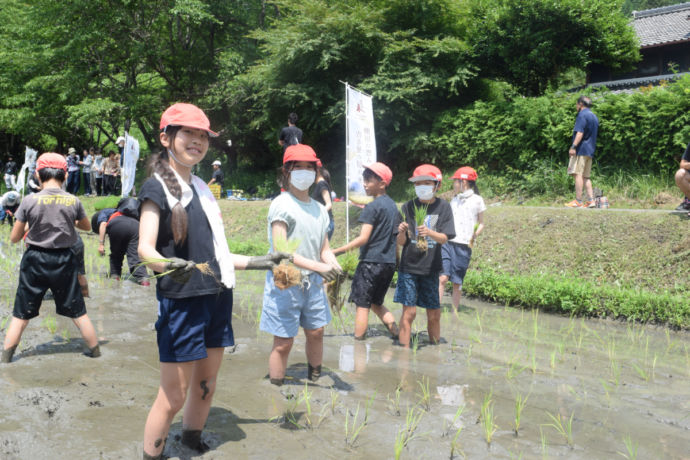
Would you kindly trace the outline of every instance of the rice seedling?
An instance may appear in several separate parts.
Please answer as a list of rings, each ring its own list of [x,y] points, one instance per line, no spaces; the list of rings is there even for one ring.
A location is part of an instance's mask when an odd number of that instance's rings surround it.
[[[514,428],[514,432],[516,437],[518,436],[521,420],[521,414],[524,409],[529,396],[523,398],[521,394],[517,393],[515,401],[515,407]]]
[[[480,417],[485,438],[488,446],[490,446],[494,435],[498,427],[495,422],[493,411],[492,391],[485,395],[481,408]]]
[[[418,208],[415,204],[414,209],[414,218],[416,226],[419,227],[426,225],[427,213],[428,209],[428,205],[420,205]],[[417,249],[424,252],[428,251],[428,243],[425,237],[419,237],[417,234],[416,245]]]
[[[330,404],[329,406],[331,410],[331,415],[335,415],[336,410],[340,404],[338,400],[339,400],[339,393],[331,388],[330,395]]]
[[[632,440],[631,435],[626,435],[623,439],[624,444],[626,448],[626,452],[616,452],[620,455],[629,460],[635,460],[637,457],[638,443]]]
[[[420,393],[418,393],[419,398],[418,405],[423,408],[426,412],[430,412],[430,404],[431,402],[429,384],[429,378],[426,376],[422,376],[422,380],[417,382],[420,389]]]
[[[466,405],[462,405],[458,407],[454,416],[450,422],[446,419],[444,419],[444,426],[442,434],[442,438],[443,437],[449,436],[451,429],[455,426],[465,409]]]
[[[8,315],[4,317],[0,323],[0,330],[4,330],[11,316],[12,315]]]
[[[347,447],[351,449],[354,448],[361,432],[366,425],[366,417],[362,420],[358,421],[359,414],[360,410],[360,406],[358,402],[357,408],[355,412],[352,416],[352,420],[350,423],[350,411],[346,409],[345,420],[345,443]]]
[[[540,427],[540,440],[541,444],[542,458],[545,460],[548,458],[548,445],[546,437],[543,431],[541,425]]]
[[[405,382],[401,380],[395,388],[394,395],[391,399],[390,395],[386,395],[389,403],[389,411],[392,415],[397,416],[401,416],[400,403],[400,398],[402,390],[404,383]]]
[[[301,273],[299,269],[293,265],[289,264],[287,260],[282,260],[280,264],[273,268],[274,283],[276,287],[282,290],[297,285],[301,282]],[[275,251],[293,254],[300,245],[300,241],[296,240],[288,241],[286,237],[281,237],[273,241],[273,246]]]
[[[306,427],[311,429],[312,427],[311,414],[312,416],[311,398],[314,392],[310,391],[307,383],[305,380],[304,388],[300,394],[299,401],[300,402],[305,404],[305,415]]]
[[[417,351],[419,347],[419,333],[415,331],[416,332],[413,332],[410,339],[411,343],[411,348],[414,356],[415,355],[416,356]]]
[[[633,368],[641,379],[645,381],[649,381],[649,376],[646,371],[634,362],[632,362],[632,366]]]
[[[202,263],[196,263],[195,268],[200,272],[205,275],[213,277],[220,285],[220,282],[211,268],[209,262],[204,262]],[[147,266],[154,263],[168,263],[172,261],[171,259],[163,258],[150,258],[144,260],[139,264],[136,265],[135,268],[142,266]],[[175,268],[170,270],[152,275],[151,278],[156,279],[169,274],[175,271]],[[130,273],[129,277],[133,276]]]
[[[63,329],[61,333],[61,335],[64,341],[69,342],[71,338],[70,332],[66,329]]]
[[[574,415],[574,411],[571,415],[569,419],[563,418],[559,412],[555,416],[547,411],[547,414],[551,419],[553,423],[546,424],[546,426],[550,426],[556,430],[565,440],[568,446],[572,449],[574,446],[572,431],[572,422]]]
[[[508,367],[505,376],[508,381],[510,381],[521,374],[528,366],[521,366],[517,361],[517,357],[515,357],[508,363]]]
[[[43,321],[42,324],[49,332],[52,336],[54,336],[57,330],[57,322],[55,317],[51,316],[47,316]]]
[[[298,422],[299,416],[297,410],[300,403],[300,399],[290,392],[289,394],[285,395],[286,404],[281,414],[269,418],[269,421],[280,421],[282,427],[290,429],[299,429],[303,427]],[[275,412],[279,412],[274,399],[273,398],[273,405]]]
[[[398,430],[396,435],[394,452],[396,460],[399,460],[402,452],[412,440],[419,436],[416,432],[420,422],[424,415],[423,410],[415,411],[414,407],[411,410],[408,406],[405,426]]]

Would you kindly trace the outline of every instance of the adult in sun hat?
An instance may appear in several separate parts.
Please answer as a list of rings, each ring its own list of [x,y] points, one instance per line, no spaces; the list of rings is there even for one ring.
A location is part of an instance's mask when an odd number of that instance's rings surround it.
[[[355,329],[354,334],[355,340],[365,340],[368,327],[368,318],[370,309],[376,314],[386,327],[394,340],[398,339],[399,330],[392,313],[382,304],[396,270],[396,238],[401,220],[396,204],[385,192],[392,179],[392,172],[385,164],[377,162],[364,166],[363,183],[366,194],[375,198],[364,207],[358,220],[362,225],[360,235],[345,245],[333,251],[337,255],[358,247],[360,248],[359,262],[354,274],[349,301],[356,305]]]
[[[67,170],[68,174],[66,191],[74,195],[78,193],[80,186],[80,159],[75,148],[71,146],[68,150],[68,156],[66,157],[67,165]]]
[[[16,190],[16,179],[18,168],[16,163],[11,156],[10,156],[4,166],[3,165],[4,178],[7,191]]]
[[[254,257],[230,254],[219,206],[205,182],[191,173],[193,167],[203,160],[208,150],[210,138],[218,135],[210,129],[210,122],[202,110],[192,104],[176,103],[161,115],[159,140],[164,149],[151,158],[151,175],[142,186],[138,197],[140,202],[139,255],[153,271],[160,273],[156,281],[158,318],[156,326],[160,366],[160,384],[157,396],[148,415],[144,432],[144,459],[162,459],[171,423],[176,414],[186,405],[182,419],[182,444],[201,453],[210,449],[202,438],[202,431],[209,413],[225,346],[234,344],[231,320],[236,269],[269,270],[289,255],[280,253]]]
[[[323,285],[324,281],[331,281],[341,274],[342,270],[330,248],[327,233],[329,219],[325,208],[310,197],[309,188],[314,184],[318,159],[313,149],[308,145],[294,144],[285,149],[281,171],[281,185],[286,191],[272,201],[268,213],[268,237],[270,246],[274,251],[278,242],[298,242],[292,262],[301,271],[301,283],[293,286],[276,286],[273,273],[267,272],[265,283],[260,329],[273,335],[273,344],[268,363],[270,383],[282,386],[286,373],[288,358],[295,339],[301,326],[306,338],[307,378],[314,382],[320,377],[323,357],[323,340],[324,328],[332,319]]]
[[[570,157],[567,173],[575,178],[575,199],[564,205],[568,207],[581,208],[596,208],[593,191],[592,183],[590,179],[591,167],[596,148],[599,121],[597,117],[591,110],[592,102],[588,96],[580,96],[576,104],[577,115],[573,131],[572,142],[568,152]],[[583,188],[587,191],[587,200],[583,201]]]
[[[416,198],[405,203],[401,209],[405,217],[398,229],[397,242],[402,248],[398,272],[398,280],[393,301],[403,305],[403,311],[399,326],[399,341],[401,346],[409,348],[412,322],[416,319],[416,306],[426,309],[428,330],[430,344],[438,344],[440,340],[440,319],[441,315],[438,285],[439,274],[442,270],[441,245],[455,237],[455,231],[452,211],[447,201],[435,197],[443,178],[441,172],[435,165],[423,164],[415,169],[409,180],[414,183]],[[416,210],[425,210],[425,215],[422,223],[418,225],[415,218]]]
[[[442,269],[439,279],[439,298],[442,298],[448,281],[452,282],[452,304],[455,312],[458,308],[461,296],[463,281],[471,259],[473,245],[476,239],[482,232],[484,228],[484,214],[486,207],[483,199],[480,195],[476,183],[478,177],[476,171],[468,165],[458,169],[452,177],[454,181],[453,188],[455,194],[450,203],[453,216],[456,236],[442,246],[441,252],[442,258]]]
[[[218,184],[221,189],[221,193],[224,186],[224,174],[221,168],[221,160],[216,160],[212,163],[213,171],[212,177],[208,184],[209,186],[213,184]]]

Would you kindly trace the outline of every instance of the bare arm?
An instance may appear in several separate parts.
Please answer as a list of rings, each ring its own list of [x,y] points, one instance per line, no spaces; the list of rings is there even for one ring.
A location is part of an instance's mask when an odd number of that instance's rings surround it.
[[[25,232],[25,222],[20,221],[16,220],[12,228],[10,236],[10,242],[14,243],[20,242]]]
[[[158,231],[160,222],[160,208],[150,200],[146,200],[141,206],[139,233],[139,242],[138,251],[140,258],[144,261],[155,259],[162,259],[163,257],[156,249],[156,243],[158,235]],[[160,273],[165,271],[165,262],[156,262],[146,265],[153,270]]]
[[[105,238],[106,232],[107,222],[102,222],[99,226],[99,233],[98,231],[99,239],[99,244],[98,251],[101,256],[105,255],[105,247],[104,249]]]
[[[294,254],[294,258],[293,262],[295,266],[308,270],[319,272],[328,272],[331,268],[330,264],[309,259],[298,254]],[[280,240],[287,240],[287,223],[279,221],[275,221],[271,224],[272,238],[273,241]]]
[[[575,137],[573,141],[573,145],[578,146],[579,146],[583,137],[584,132],[576,132],[576,133]],[[574,148],[570,148],[569,150],[569,154],[570,156],[574,156],[576,154],[576,150]]]
[[[331,196],[328,190],[329,189],[324,189],[321,194],[325,204],[325,207],[327,211],[331,211],[332,207],[332,203]]]
[[[396,238],[396,241],[398,245],[402,246],[407,242],[408,234],[408,226],[407,222],[402,222],[399,226],[399,230],[398,234]]]
[[[78,229],[86,231],[90,231],[91,230],[91,226],[90,221],[88,218],[89,217],[85,217],[75,222],[75,225]]]
[[[446,234],[434,231],[425,226],[418,226],[417,229],[417,235],[424,237],[428,237],[440,244],[444,244],[448,241],[448,237]]]
[[[477,237],[481,234],[485,226],[484,223],[484,212],[480,212],[477,216],[478,221],[478,225],[475,231],[472,236],[470,243],[470,246],[472,246]]]
[[[680,168],[690,171],[690,161],[688,161],[681,159],[680,164]]]
[[[324,236],[324,241],[322,245],[321,256],[321,260],[330,266],[339,270],[342,271],[342,268],[339,264],[333,252],[330,248],[330,245],[327,236]]]
[[[333,250],[334,255],[338,255],[344,253],[348,251],[362,246],[368,242],[371,235],[373,229],[373,225],[369,224],[363,224],[361,230],[360,235],[345,245]]]

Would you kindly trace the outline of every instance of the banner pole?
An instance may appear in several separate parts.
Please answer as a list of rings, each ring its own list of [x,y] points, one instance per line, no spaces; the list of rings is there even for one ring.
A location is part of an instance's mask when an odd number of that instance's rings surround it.
[[[345,97],[346,135],[346,157],[345,161],[346,169],[345,185],[346,189],[345,199],[346,213],[346,244],[350,243],[349,242],[349,176],[350,178],[349,169],[349,163],[348,159],[349,149],[349,127],[348,104],[349,85],[347,82],[343,82],[345,86]]]

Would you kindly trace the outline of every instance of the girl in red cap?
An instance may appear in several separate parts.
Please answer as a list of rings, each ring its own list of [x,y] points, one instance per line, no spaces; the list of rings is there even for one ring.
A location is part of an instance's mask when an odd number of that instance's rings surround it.
[[[268,214],[268,237],[272,249],[276,241],[289,241],[298,242],[293,261],[294,265],[301,269],[301,284],[281,289],[275,285],[273,274],[268,271],[265,282],[263,308],[259,328],[274,335],[273,347],[269,357],[269,377],[272,384],[282,385],[286,373],[288,357],[300,326],[305,332],[309,380],[316,381],[321,373],[324,328],[331,319],[327,298],[322,283],[333,279],[343,272],[329,246],[327,235],[329,219],[326,209],[309,196],[309,189],[316,179],[317,158],[313,148],[303,144],[288,146],[284,153],[281,182],[286,191],[272,201]]]
[[[156,325],[160,362],[160,385],[156,399],[147,418],[144,435],[144,459],[161,459],[172,420],[188,398],[182,421],[182,444],[201,453],[210,447],[202,440],[201,433],[208,416],[225,347],[234,344],[231,322],[234,269],[269,269],[288,255],[280,254],[252,257],[229,254],[219,207],[212,193],[203,180],[191,174],[192,167],[200,162],[207,153],[210,136],[218,135],[209,129],[210,123],[202,110],[192,104],[175,104],[162,113],[160,141],[165,150],[151,159],[152,176],[144,184],[139,195],[141,204],[138,253],[144,261],[157,261],[148,265],[152,270],[165,274],[157,279],[158,318]],[[203,271],[197,268],[202,264],[207,265]]]
[[[446,284],[450,280],[452,284],[452,304],[455,312],[458,309],[462,291],[462,285],[471,257],[473,244],[484,228],[484,212],[486,208],[484,201],[480,195],[476,185],[477,175],[476,171],[470,167],[460,167],[452,177],[454,181],[453,186],[455,195],[450,203],[453,214],[456,236],[442,246],[442,261],[443,269],[439,277],[439,298],[443,297]]]

